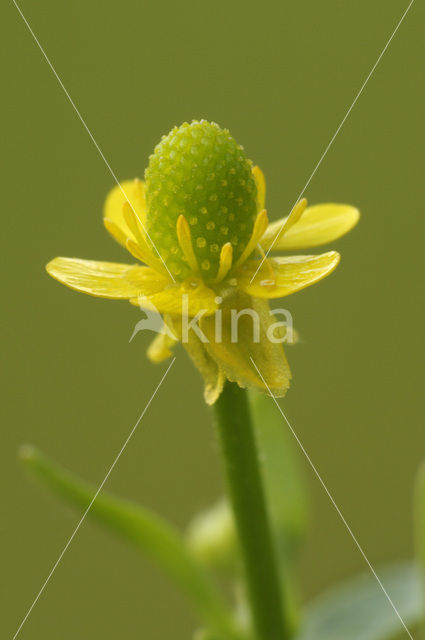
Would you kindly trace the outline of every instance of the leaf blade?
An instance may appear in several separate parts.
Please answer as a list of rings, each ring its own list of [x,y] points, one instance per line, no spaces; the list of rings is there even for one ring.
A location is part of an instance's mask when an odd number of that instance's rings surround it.
[[[276,410],[273,400],[266,395],[256,392],[250,392],[250,400],[254,425],[261,458],[261,464],[270,515],[277,540],[278,550],[281,556],[281,561],[287,562],[297,548],[306,528],[308,503],[305,488],[299,467],[292,435],[284,424],[280,415]]]
[[[397,636],[403,632],[403,626],[374,576],[369,573],[358,576],[337,587],[333,587],[310,604],[305,611],[304,627],[296,640],[370,640],[388,640]],[[409,627],[415,625],[421,620],[422,612],[421,592],[419,572],[411,562],[387,567],[379,572],[379,577],[406,625]]]
[[[196,561],[183,541],[178,531],[163,519],[144,508],[101,491],[94,500],[96,489],[92,486],[50,460],[34,447],[27,446],[21,449],[20,456],[26,467],[58,495],[85,512],[90,504],[88,515],[143,551],[162,568],[162,569],[186,595],[205,624],[220,635],[236,640],[240,640],[241,636],[214,585],[202,568]]]

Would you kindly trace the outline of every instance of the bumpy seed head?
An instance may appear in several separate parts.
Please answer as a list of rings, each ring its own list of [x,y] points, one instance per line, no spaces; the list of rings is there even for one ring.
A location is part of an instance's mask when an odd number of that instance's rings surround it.
[[[221,246],[228,242],[232,243],[234,262],[241,255],[251,235],[257,211],[257,189],[252,173],[252,164],[247,158],[243,149],[226,130],[221,129],[217,124],[201,120],[175,127],[156,147],[145,172],[147,213],[146,223],[150,237],[173,275],[179,280],[184,279],[191,271],[179,245],[175,226],[180,215],[184,215],[190,228],[194,251],[202,277],[207,281],[215,277],[218,269]]]

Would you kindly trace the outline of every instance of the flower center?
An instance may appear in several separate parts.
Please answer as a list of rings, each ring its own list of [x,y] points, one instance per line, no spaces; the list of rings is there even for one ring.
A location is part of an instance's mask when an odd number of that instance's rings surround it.
[[[187,221],[200,274],[205,281],[214,279],[218,271],[221,249],[224,244],[232,243],[234,263],[245,249],[251,235],[257,211],[257,188],[252,172],[252,166],[243,149],[226,130],[222,129],[216,124],[201,120],[175,127],[156,147],[145,172],[147,213],[146,223],[149,234],[172,274],[181,281],[192,271],[179,245],[176,228],[178,217],[184,215]]]

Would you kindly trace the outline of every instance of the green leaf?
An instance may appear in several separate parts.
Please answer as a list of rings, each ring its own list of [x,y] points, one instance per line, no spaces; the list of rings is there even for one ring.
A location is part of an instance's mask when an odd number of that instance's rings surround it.
[[[305,488],[298,463],[297,446],[289,429],[278,412],[273,399],[264,394],[250,391],[250,400],[254,425],[261,458],[263,475],[269,511],[274,529],[279,552],[282,562],[286,563],[298,546],[305,531],[307,519],[307,502]]]
[[[304,628],[296,640],[388,640],[406,633],[399,619],[374,576],[368,572],[326,592],[308,605],[305,611]],[[419,572],[413,564],[406,563],[386,567],[379,572],[379,577],[403,620],[408,628],[418,623],[422,616],[422,604]]]
[[[143,551],[165,571],[191,602],[203,622],[218,635],[234,640],[240,640],[241,636],[213,583],[192,555],[179,534],[171,525],[158,516],[135,504],[112,496],[102,491],[91,505],[88,515]],[[84,511],[88,508],[96,492],[96,488],[88,484],[50,460],[33,447],[27,446],[21,450],[21,457],[27,467],[56,493]]]

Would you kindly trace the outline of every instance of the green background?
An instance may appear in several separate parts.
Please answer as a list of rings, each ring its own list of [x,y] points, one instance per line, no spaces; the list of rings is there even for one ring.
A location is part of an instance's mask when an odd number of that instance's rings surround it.
[[[12,3],[3,3],[2,192],[2,361],[0,525],[2,637],[11,637],[79,518],[31,480],[17,462],[17,447],[28,441],[93,482],[99,483],[166,369],[150,364],[144,356],[150,336],[140,333],[130,345],[128,339],[141,313],[126,303],[101,301],[75,293],[49,279],[43,265],[55,255],[123,261],[129,257],[106,233],[101,222],[101,205],[113,179]],[[282,406],[373,564],[412,555],[411,502],[415,470],[425,454],[423,422],[423,148],[423,39],[424,5],[416,1],[306,192],[309,202],[337,201],[355,204],[363,211],[359,228],[333,246],[342,252],[342,264],[331,278],[284,301],[293,314],[303,342],[287,351],[295,380]],[[253,160],[263,168],[268,182],[268,210],[272,220],[287,214],[406,7],[407,1],[307,1],[123,2],[22,0],[22,10],[119,179],[141,176],[153,146],[173,125],[201,116],[228,127]],[[82,527],[22,631],[21,638],[146,638],[153,640],[189,638],[195,623],[184,601],[150,563],[87,521]],[[144,503],[183,527],[192,513],[221,493],[222,479],[209,413],[202,399],[200,378],[181,349],[177,361],[109,481],[108,489]],[[308,465],[301,459],[308,480],[312,510],[309,535],[302,555],[301,578],[306,599],[336,580],[364,568],[364,562]]]

